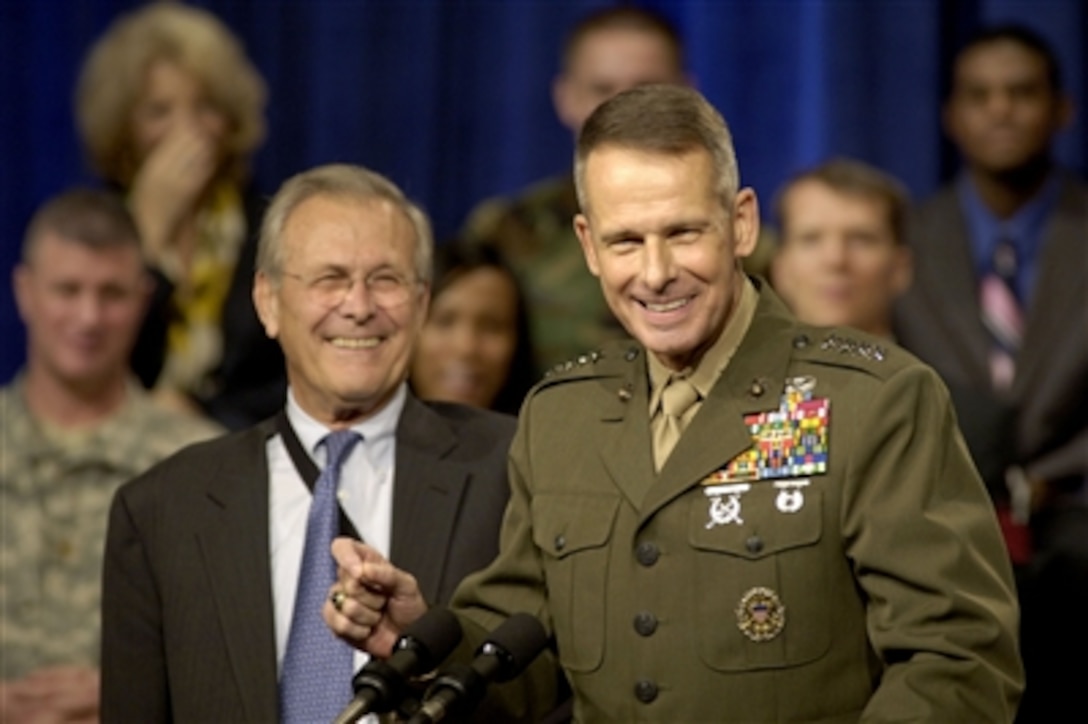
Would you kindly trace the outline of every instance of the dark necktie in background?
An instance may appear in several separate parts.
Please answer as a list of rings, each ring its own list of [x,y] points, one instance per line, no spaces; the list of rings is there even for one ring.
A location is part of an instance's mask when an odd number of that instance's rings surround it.
[[[1002,237],[996,246],[992,257],[991,270],[983,279],[980,289],[980,298],[983,320],[992,340],[990,359],[991,385],[1000,396],[1011,388],[1016,375],[1016,358],[1021,346],[1024,326],[1021,300],[1017,291],[1016,278],[1020,263],[1015,245],[1010,239]],[[1005,470],[1004,479],[1009,501],[997,500],[997,517],[1013,563],[1025,566],[1031,559],[1032,547],[1029,525],[1031,488],[1022,470],[1016,466],[1010,466]]]
[[[362,438],[352,430],[339,430],[324,437],[327,454],[327,463],[315,485],[309,514],[297,592],[280,684],[281,721],[287,724],[300,724],[304,722],[330,722],[351,698],[353,692],[351,686],[353,651],[349,645],[336,638],[323,621],[321,610],[330,588],[336,579],[336,566],[330,552],[330,544],[339,531],[339,509],[337,499],[341,467],[352,449]]]
[[[991,382],[995,390],[1003,392],[1010,388],[1015,377],[1016,357],[1022,341],[1023,329],[1023,313],[1017,292],[1016,279],[1019,263],[1015,246],[1010,239],[1002,238],[995,247],[990,270],[983,278],[980,287],[980,302],[984,324],[993,342],[990,357]]]

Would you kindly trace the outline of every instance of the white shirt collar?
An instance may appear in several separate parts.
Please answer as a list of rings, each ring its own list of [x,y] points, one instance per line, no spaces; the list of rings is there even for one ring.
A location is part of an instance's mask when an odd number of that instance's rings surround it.
[[[407,396],[407,383],[402,381],[385,406],[369,417],[350,427],[358,433],[369,443],[373,443],[381,439],[394,436]],[[287,395],[286,413],[289,421],[304,448],[319,466],[323,466],[325,457],[324,446],[319,445],[331,429],[315,419],[303,410],[293,395],[293,391],[289,387]]]

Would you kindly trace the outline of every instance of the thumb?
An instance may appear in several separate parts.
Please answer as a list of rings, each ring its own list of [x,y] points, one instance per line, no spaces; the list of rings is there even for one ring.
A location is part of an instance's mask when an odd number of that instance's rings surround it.
[[[331,553],[338,566],[353,578],[361,578],[365,564],[377,564],[386,563],[385,558],[375,549],[355,539],[348,537],[338,537],[331,543]]]

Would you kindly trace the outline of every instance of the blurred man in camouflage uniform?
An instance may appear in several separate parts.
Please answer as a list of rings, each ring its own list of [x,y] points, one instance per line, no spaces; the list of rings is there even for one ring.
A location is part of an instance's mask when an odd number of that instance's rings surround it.
[[[494,244],[517,272],[527,294],[532,338],[539,370],[599,347],[606,340],[624,335],[605,303],[596,279],[588,272],[571,221],[579,211],[571,176],[567,174],[537,182],[518,197],[485,201],[471,213],[462,234],[469,244]],[[642,83],[684,83],[683,49],[678,31],[664,18],[642,8],[628,6],[604,9],[587,16],[573,28],[563,47],[561,72],[552,87],[553,104],[560,120],[575,135],[595,107],[615,94]]]
[[[127,360],[145,309],[149,288],[135,226],[120,200],[102,191],[74,190],[47,203],[31,221],[13,283],[17,304],[28,333],[26,368],[0,392],[0,620],[3,654],[0,658],[0,722],[97,720],[100,576],[108,507],[116,487],[186,444],[215,435],[219,429],[209,422],[156,408],[131,376]]]

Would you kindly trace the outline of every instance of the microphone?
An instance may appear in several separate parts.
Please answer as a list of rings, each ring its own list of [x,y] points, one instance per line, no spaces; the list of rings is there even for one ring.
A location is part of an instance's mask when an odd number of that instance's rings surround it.
[[[404,696],[409,677],[430,671],[452,652],[462,638],[461,626],[455,615],[446,609],[436,608],[430,610],[406,628],[394,645],[394,651],[387,660],[372,658],[355,674],[352,684],[356,696],[336,719],[334,724],[352,724],[367,713],[383,713],[393,710]]]
[[[541,653],[548,643],[548,637],[542,624],[532,614],[516,613],[495,629],[477,651],[470,666],[455,666],[441,673],[429,689],[420,709],[413,715],[407,724],[435,724],[451,712],[468,713],[478,704],[490,682],[505,682],[519,675],[537,655]]]

